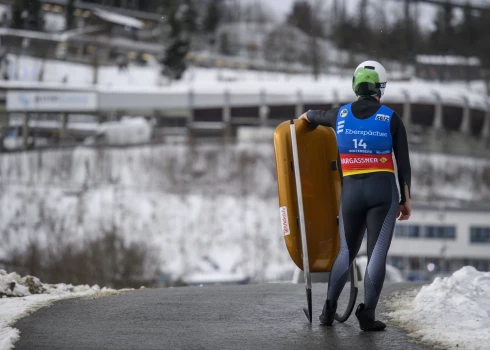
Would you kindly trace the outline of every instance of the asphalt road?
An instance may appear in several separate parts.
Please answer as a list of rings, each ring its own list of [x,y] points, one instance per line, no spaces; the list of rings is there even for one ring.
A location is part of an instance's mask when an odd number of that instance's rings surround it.
[[[411,343],[405,333],[388,323],[387,331],[376,333],[362,332],[354,315],[344,324],[335,323],[333,327],[322,327],[318,321],[326,293],[326,284],[313,284],[313,325],[308,323],[302,309],[306,305],[304,285],[265,284],[260,285],[191,287],[181,288],[140,290],[96,299],[73,299],[60,301],[49,307],[44,308],[14,324],[21,332],[20,341],[15,344],[15,350],[31,349],[227,349],[423,349],[419,346]],[[385,285],[381,302],[378,308],[379,312],[385,311],[382,300],[393,291],[416,287],[408,284]],[[364,297],[361,289],[358,302]],[[341,300],[340,305],[346,305],[346,300]],[[347,298],[347,288],[342,295]]]

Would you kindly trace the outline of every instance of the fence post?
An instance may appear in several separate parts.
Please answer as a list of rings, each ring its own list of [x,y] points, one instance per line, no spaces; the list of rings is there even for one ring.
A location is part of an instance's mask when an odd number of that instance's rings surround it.
[[[486,148],[490,143],[490,104],[487,100],[486,108],[487,106],[487,108],[484,121],[482,128],[481,139],[484,147]]]
[[[195,95],[193,90],[191,89],[189,89],[188,96],[188,114],[187,118],[188,126],[189,126],[193,123],[194,119],[194,107]]]
[[[222,120],[225,125],[224,132],[225,139],[230,139],[232,135],[231,134],[232,129],[231,126],[231,98],[230,93],[228,89],[226,89],[223,94],[224,98],[224,102],[222,112]]]
[[[186,128],[187,126],[187,135],[189,139],[193,140],[194,136],[193,128],[194,116],[194,101],[195,97],[193,89],[189,89],[188,94],[187,123]]]
[[[432,91],[432,93],[435,98],[435,107],[434,120],[430,133],[429,131],[430,138],[429,142],[430,146],[429,147],[431,151],[441,151],[445,150],[448,145],[446,140],[444,136],[443,123],[443,113],[442,100],[440,95],[436,91]]]
[[[303,93],[301,89],[298,89],[296,94],[297,98],[295,114],[296,114],[295,117],[297,118],[305,112],[306,112],[304,109],[303,97]]]
[[[23,120],[23,127],[22,131],[23,137],[23,149],[26,150],[27,150],[29,144],[28,143],[29,125],[28,126],[29,118],[29,113],[25,112],[24,111]]]
[[[266,92],[265,90],[261,90],[260,95],[260,105],[259,112],[260,126],[264,126],[263,127],[267,126],[268,117],[269,111],[269,109],[267,105],[267,97]]]
[[[470,116],[471,114],[469,100],[467,96],[463,96],[465,105],[463,110],[463,114],[462,121],[460,128],[460,132],[464,134],[469,134],[470,128]]]
[[[404,96],[405,100],[403,108],[403,119],[405,120],[404,123],[406,127],[410,127],[412,117],[411,112],[411,104],[409,92],[405,89],[403,89],[402,92]]]
[[[443,118],[442,101],[440,96],[438,92],[434,91],[432,92],[435,97],[436,101],[435,107],[435,111],[433,127],[436,131],[441,131],[443,127]]]
[[[336,108],[340,107],[339,95],[337,89],[333,89],[333,98],[334,96],[333,100],[334,102],[332,104],[332,108]]]
[[[60,133],[60,137],[61,139],[65,139],[67,136],[67,131],[68,117],[68,113],[65,112],[61,114],[61,122]]]

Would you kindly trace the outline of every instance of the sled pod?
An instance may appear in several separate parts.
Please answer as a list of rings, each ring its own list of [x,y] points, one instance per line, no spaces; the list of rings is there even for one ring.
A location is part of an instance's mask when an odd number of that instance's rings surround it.
[[[340,175],[337,162],[338,153],[336,137],[333,129],[322,126],[314,127],[305,120],[295,120],[296,140],[301,178],[301,185],[304,213],[304,217],[310,272],[329,272],[337,255],[340,245],[340,241],[338,229],[338,213],[340,201],[341,185]],[[288,251],[295,264],[303,270],[302,250],[298,204],[290,129],[290,122],[284,122],[276,128],[274,135],[274,142],[276,165],[281,223],[283,234]]]

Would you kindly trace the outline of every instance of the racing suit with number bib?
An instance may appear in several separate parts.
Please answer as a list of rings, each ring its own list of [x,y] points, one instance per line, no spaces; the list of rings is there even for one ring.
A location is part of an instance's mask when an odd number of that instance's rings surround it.
[[[360,248],[367,227],[367,242],[368,264],[366,269],[364,282],[365,290],[365,307],[371,309],[376,308],[385,277],[387,255],[391,242],[399,203],[405,203],[405,185],[410,191],[411,173],[406,132],[401,118],[392,110],[381,104],[374,97],[361,97],[358,101],[329,111],[308,111],[307,116],[310,123],[334,127],[337,137],[343,182],[339,215],[339,229],[341,241],[340,249],[331,271],[329,279],[327,299],[336,302],[348,278],[349,269]],[[393,152],[396,156],[400,194],[396,185]]]

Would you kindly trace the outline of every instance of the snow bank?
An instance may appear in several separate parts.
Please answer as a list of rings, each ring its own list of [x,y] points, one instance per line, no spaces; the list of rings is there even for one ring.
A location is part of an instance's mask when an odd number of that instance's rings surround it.
[[[114,289],[102,288],[96,285],[91,287],[87,285],[77,286],[62,284],[46,284],[41,282],[38,278],[31,276],[22,277],[15,273],[7,274],[5,270],[0,270],[0,350],[8,350],[14,348],[13,343],[19,339],[19,330],[11,327],[20,318],[56,300],[68,298],[92,296],[104,293],[116,293]]]
[[[423,287],[415,297],[408,295],[398,297],[391,301],[390,306],[396,310],[387,315],[392,318],[404,328],[410,332],[412,336],[424,342],[436,343],[441,345],[445,348],[456,349],[490,349],[490,272],[479,272],[474,267],[466,266],[457,271],[450,277],[435,279],[432,284]]]

